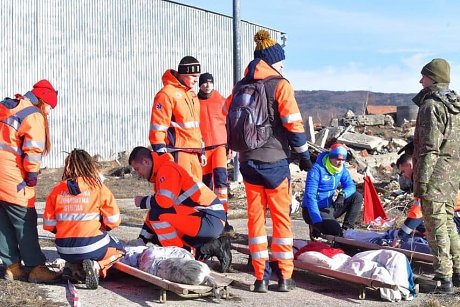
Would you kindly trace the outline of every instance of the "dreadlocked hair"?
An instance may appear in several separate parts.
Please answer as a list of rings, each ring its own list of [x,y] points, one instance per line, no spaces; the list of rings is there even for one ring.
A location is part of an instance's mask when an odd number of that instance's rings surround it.
[[[45,147],[43,153],[45,155],[47,155],[49,152],[51,148],[51,143],[49,129],[48,119],[48,115],[45,111],[45,109],[47,105],[43,100],[39,99],[39,101],[36,106],[40,111],[44,118],[45,128]]]
[[[69,180],[77,181],[77,177],[81,177],[86,184],[92,188],[102,187],[102,181],[100,177],[100,173],[96,163],[93,159],[85,150],[79,149],[73,149],[70,153],[65,160],[65,164],[64,171],[62,178],[64,180]]]

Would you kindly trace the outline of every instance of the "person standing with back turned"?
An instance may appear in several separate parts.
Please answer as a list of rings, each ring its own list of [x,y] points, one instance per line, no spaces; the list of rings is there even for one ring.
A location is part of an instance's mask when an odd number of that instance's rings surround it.
[[[227,130],[230,149],[234,150],[239,152],[240,169],[245,184],[248,206],[248,242],[256,279],[254,292],[267,293],[271,270],[269,262],[268,243],[265,227],[266,213],[267,207],[270,211],[273,224],[273,234],[271,247],[273,262],[278,278],[278,291],[287,292],[295,288],[295,281],[291,278],[293,270],[293,254],[292,250],[293,238],[290,216],[291,195],[289,163],[287,159],[290,154],[290,146],[300,155],[300,170],[309,170],[312,165],[309,155],[307,141],[300,112],[294,96],[294,90],[288,81],[281,76],[285,54],[283,48],[271,38],[269,32],[265,30],[259,30],[255,36],[256,48],[254,52],[254,59],[249,64],[245,71],[245,77],[235,85],[232,95],[226,100],[227,118]],[[254,97],[267,104],[264,106],[260,105],[253,108],[267,108],[269,123],[265,123],[262,132],[268,132],[267,141],[255,148],[244,150],[234,148],[244,147],[243,140],[238,144],[233,143],[235,139],[249,137],[243,129],[234,129],[238,124],[239,110],[235,111],[243,105],[253,103]],[[258,86],[263,82],[263,88],[257,98],[246,93],[241,93],[241,89],[249,84]]]
[[[449,89],[450,77],[450,67],[447,61],[443,59],[434,59],[423,67],[421,71],[422,77],[420,82],[424,88],[412,100],[419,107],[414,136],[413,174],[414,196],[420,198],[422,211],[427,232],[428,243],[435,258],[433,265],[435,275],[433,279],[441,281],[441,286],[433,290],[438,293],[453,293],[453,285],[460,286],[460,240],[453,220],[455,203],[460,180],[460,153],[458,141],[460,137],[460,97],[453,91]]]

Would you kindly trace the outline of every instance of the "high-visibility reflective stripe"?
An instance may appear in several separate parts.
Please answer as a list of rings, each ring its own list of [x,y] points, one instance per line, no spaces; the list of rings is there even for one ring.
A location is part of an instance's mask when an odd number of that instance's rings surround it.
[[[29,141],[24,142],[23,145],[23,149],[24,147],[29,148],[38,148],[42,150],[43,150],[45,146],[45,142],[43,141],[27,140]]]
[[[151,239],[153,236],[153,234],[144,229],[142,229],[140,233],[140,235],[147,239]]]
[[[226,198],[222,197],[217,198],[220,200],[218,201],[225,202],[223,203],[227,202],[228,199],[225,197]]]
[[[272,257],[275,259],[293,259],[294,257],[293,252],[273,252],[272,250]]]
[[[454,216],[459,217],[460,219],[460,211],[456,211],[455,213],[454,211]]]
[[[36,155],[30,156],[32,155],[28,155],[23,159],[30,162],[41,162],[42,158],[42,155]]]
[[[214,191],[216,194],[227,194],[227,188],[215,188]]]
[[[168,149],[165,147],[161,147],[163,148],[156,149],[155,152],[160,153],[164,153],[168,152]]]
[[[167,222],[152,222],[151,224],[154,229],[164,229],[172,226],[171,225],[171,224]]]
[[[294,150],[298,153],[302,153],[307,151],[308,149],[308,143],[305,143],[305,144],[299,147],[294,147]]]
[[[57,214],[55,218],[59,221],[80,221],[99,220],[100,218],[100,214],[98,213],[91,213],[87,214],[81,213],[67,213],[63,214]]]
[[[155,131],[165,131],[169,128],[168,127],[163,125],[157,124],[151,124],[150,126],[150,130]]]
[[[110,239],[109,235],[106,235],[106,236],[97,242],[94,243],[89,245],[77,247],[63,247],[57,246],[57,249],[59,253],[68,254],[83,254],[92,252],[101,248],[109,244],[110,243]]]
[[[2,150],[6,151],[11,152],[17,155],[21,155],[23,154],[22,150],[16,147],[2,143],[0,143],[0,150]]]
[[[268,259],[269,257],[269,255],[268,250],[261,250],[263,251],[253,252],[251,254],[252,259]]]
[[[176,201],[176,205],[180,204],[192,195],[201,188],[205,184],[202,182],[197,182],[196,184],[191,187],[179,196]]]
[[[272,244],[283,245],[292,245],[293,243],[293,238],[277,238],[273,237],[272,240]]]
[[[300,113],[294,113],[280,118],[283,124],[290,123],[297,121],[302,121],[302,118]]]
[[[253,237],[248,239],[248,244],[251,245],[257,244],[268,243],[267,238],[266,236],[260,236],[258,237]]]
[[[170,198],[175,204],[177,200],[175,196],[170,190],[164,189],[160,189],[157,193],[157,195],[161,195],[165,197]]]
[[[189,128],[199,128],[199,122],[195,121],[191,122],[187,122],[181,123],[171,121],[170,127],[171,126],[172,127]]]
[[[20,125],[20,123],[18,119],[14,117],[9,117],[3,120],[0,120],[0,122],[2,122],[12,127],[13,129],[18,130]]]
[[[157,234],[158,238],[160,241],[167,240],[171,240],[177,238],[178,238],[176,231],[171,231],[173,232],[162,234]]]
[[[146,197],[146,209],[151,209],[151,205],[150,204],[152,196],[150,195]]]
[[[54,219],[43,219],[43,225],[46,226],[55,226],[57,225],[57,221]]]
[[[104,216],[104,223],[115,223],[120,219],[120,215],[118,214],[115,215],[107,217]]]
[[[412,229],[406,225],[404,223],[401,227],[402,230],[407,234],[411,234],[413,230],[414,229]]]
[[[224,210],[224,206],[221,204],[213,204],[215,205],[207,206],[208,207],[202,206],[195,206],[194,208],[198,210],[203,210],[208,209],[206,210],[211,210],[215,211]]]

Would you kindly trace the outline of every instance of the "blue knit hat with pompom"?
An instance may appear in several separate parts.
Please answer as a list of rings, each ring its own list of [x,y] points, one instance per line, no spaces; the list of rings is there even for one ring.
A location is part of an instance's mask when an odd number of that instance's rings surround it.
[[[256,47],[254,53],[254,58],[259,58],[271,65],[275,63],[279,62],[285,59],[285,54],[283,49],[276,41],[272,39],[269,32],[265,30],[260,30],[255,34],[254,39],[256,43]]]

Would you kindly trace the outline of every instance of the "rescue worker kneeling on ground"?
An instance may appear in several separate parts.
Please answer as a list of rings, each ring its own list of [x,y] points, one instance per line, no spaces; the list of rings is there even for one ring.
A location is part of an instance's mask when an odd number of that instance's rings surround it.
[[[85,150],[75,149],[66,158],[62,181],[55,187],[47,198],[43,220],[43,228],[54,233],[56,237],[55,243],[60,257],[68,262],[64,271],[63,278],[76,282],[84,281],[88,289],[97,289],[99,282],[99,277],[105,277],[109,268],[125,254],[123,247],[117,239],[111,236],[107,232],[119,226],[121,221],[119,209],[112,193],[102,182],[101,176],[93,159]]]
[[[314,237],[320,234],[328,234],[338,236],[342,236],[344,230],[354,227],[363,203],[363,197],[360,193],[356,191],[356,186],[352,180],[348,171],[344,164],[347,157],[347,150],[344,145],[338,144],[333,144],[328,152],[321,153],[318,157],[313,167],[308,173],[305,188],[305,192],[302,204],[303,211],[302,211],[305,222],[310,225],[311,230],[310,234]],[[339,185],[340,183],[342,188],[334,202],[333,197]],[[336,219],[345,214],[343,225],[341,227]]]
[[[149,209],[140,236],[146,243],[150,242],[163,246],[175,246],[187,248],[196,248],[196,258],[202,261],[216,255],[220,263],[220,271],[225,272],[229,269],[231,262],[230,239],[225,236],[221,236],[226,220],[226,215],[222,204],[214,193],[202,182],[197,180],[182,167],[173,161],[173,157],[168,153],[160,155],[144,147],[135,147],[130,155],[129,163],[141,178],[146,179],[153,184],[155,194],[150,196],[135,196],[135,206],[144,209]]]

